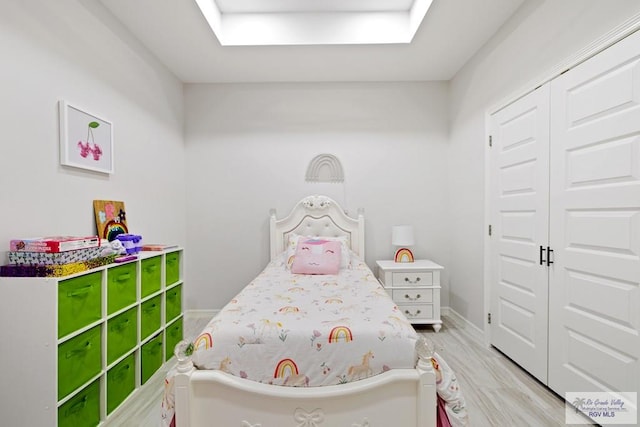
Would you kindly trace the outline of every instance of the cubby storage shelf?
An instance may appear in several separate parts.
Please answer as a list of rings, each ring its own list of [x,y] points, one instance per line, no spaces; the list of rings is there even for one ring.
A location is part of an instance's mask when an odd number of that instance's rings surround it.
[[[162,252],[142,252],[137,259],[126,263],[112,264],[65,277],[39,278],[0,278],[2,299],[0,340],[3,344],[0,363],[4,368],[3,379],[12,389],[4,397],[3,424],[10,425],[87,427],[102,424],[165,363],[171,359],[175,345],[183,337],[183,313],[182,304],[184,251],[180,247]]]

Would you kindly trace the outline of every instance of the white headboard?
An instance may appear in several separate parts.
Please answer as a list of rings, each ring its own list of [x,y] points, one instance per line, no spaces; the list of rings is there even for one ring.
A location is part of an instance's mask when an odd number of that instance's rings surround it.
[[[272,260],[284,251],[287,246],[289,234],[294,233],[307,236],[322,237],[320,236],[331,237],[348,236],[352,250],[364,260],[364,218],[363,211],[359,209],[357,218],[348,217],[339,204],[330,198],[322,195],[312,195],[304,198],[295,205],[288,216],[277,220],[275,209],[270,211],[270,252]]]

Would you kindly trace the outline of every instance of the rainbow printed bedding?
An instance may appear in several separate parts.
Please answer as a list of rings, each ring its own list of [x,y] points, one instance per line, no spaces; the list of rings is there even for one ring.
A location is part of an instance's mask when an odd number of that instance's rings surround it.
[[[194,341],[195,350],[192,359],[198,369],[217,369],[233,375],[263,383],[285,386],[321,386],[347,383],[372,376],[393,368],[414,368],[416,362],[415,343],[418,338],[416,332],[379,283],[367,265],[354,255],[351,268],[341,269],[338,275],[293,275],[280,260],[273,261],[249,284],[217,314]],[[166,395],[163,404],[165,422],[170,422],[173,410],[172,396]],[[171,389],[172,381],[168,376],[166,386]]]
[[[372,376],[393,368],[413,368],[415,364],[415,345],[417,334],[386,293],[365,263],[356,259],[351,269],[342,269],[338,275],[306,275],[292,274],[280,261],[273,262],[222,309],[195,340],[194,364],[200,369],[218,369],[240,377],[264,383],[288,386],[324,386],[344,383]]]

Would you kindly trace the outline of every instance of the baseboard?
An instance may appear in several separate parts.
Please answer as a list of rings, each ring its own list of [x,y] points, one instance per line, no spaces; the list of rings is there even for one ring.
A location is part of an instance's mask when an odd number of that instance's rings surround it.
[[[441,314],[448,317],[452,318],[457,321],[465,324],[468,328],[468,329],[472,330],[474,335],[476,335],[478,339],[484,342],[484,331],[457,312],[449,307],[441,307]]]
[[[199,319],[208,318],[210,319],[214,317],[220,310],[201,310],[196,309],[192,310],[185,310],[184,315],[185,319]]]

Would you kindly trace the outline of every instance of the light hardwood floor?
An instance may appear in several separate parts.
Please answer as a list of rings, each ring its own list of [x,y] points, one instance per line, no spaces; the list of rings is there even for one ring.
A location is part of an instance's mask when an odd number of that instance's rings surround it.
[[[435,342],[436,350],[456,374],[465,398],[468,410],[470,426],[476,427],[544,427],[565,426],[565,401],[493,347],[487,348],[481,340],[478,332],[456,316],[443,317],[443,327],[439,333],[434,333],[428,326],[416,330]]]
[[[438,333],[434,333],[430,326],[419,328],[418,332],[426,336],[434,342],[437,351],[455,372],[464,395],[469,413],[470,427],[545,427],[564,426],[565,412],[564,401],[494,348],[488,348],[480,341],[477,331],[455,316],[443,316],[443,329]],[[169,366],[165,366],[154,375],[145,386],[135,393],[124,404],[104,425],[110,426],[155,427],[160,426],[160,403],[164,378]],[[200,318],[198,319],[185,319],[185,336],[194,338],[209,320]]]

